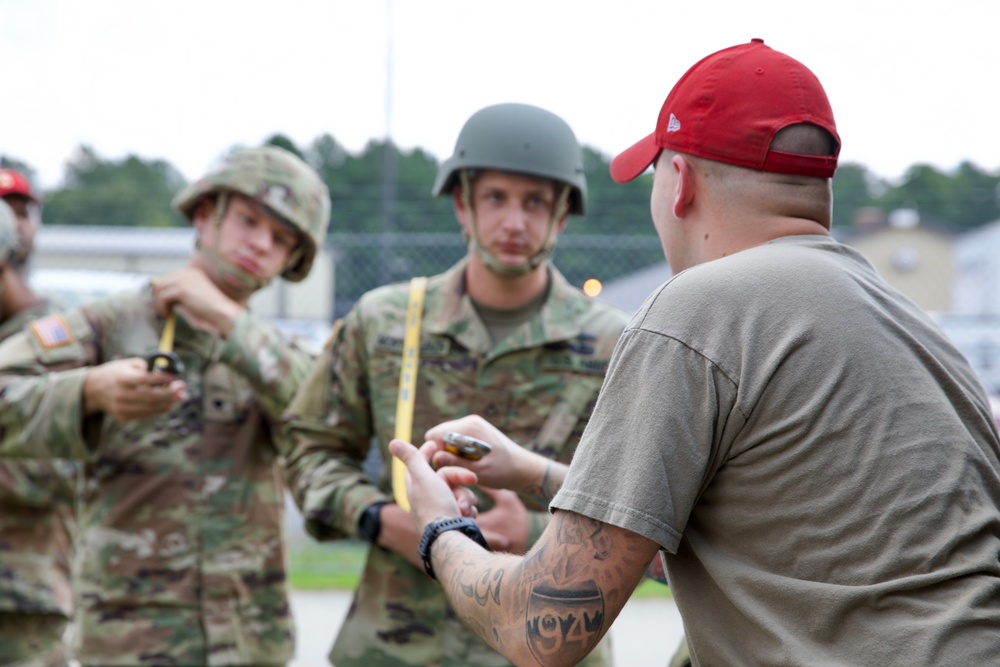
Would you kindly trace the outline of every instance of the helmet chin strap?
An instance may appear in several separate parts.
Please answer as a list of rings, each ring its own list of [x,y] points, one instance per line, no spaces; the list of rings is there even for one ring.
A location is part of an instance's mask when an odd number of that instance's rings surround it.
[[[563,185],[552,215],[549,220],[544,241],[539,251],[520,264],[512,265],[501,262],[484,247],[479,236],[477,221],[472,203],[471,190],[467,170],[461,168],[459,175],[462,190],[461,199],[468,216],[468,224],[463,230],[463,237],[472,251],[481,258],[485,266],[494,273],[504,276],[526,276],[549,259],[555,249],[557,237],[555,233],[557,222],[565,216],[568,210],[568,201],[571,190],[570,185]]]
[[[217,249],[221,235],[221,223],[228,201],[227,193],[223,191],[217,196],[214,218],[212,222],[216,230],[215,239],[215,248],[207,248],[199,237],[196,243],[196,250],[217,276],[221,278],[233,278],[249,295],[265,287],[270,283],[270,279],[261,279],[240,268],[222,256]]]

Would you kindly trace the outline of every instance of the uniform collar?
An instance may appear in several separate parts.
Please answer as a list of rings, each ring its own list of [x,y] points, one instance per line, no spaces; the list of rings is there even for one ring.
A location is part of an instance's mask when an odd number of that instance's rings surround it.
[[[500,348],[494,350],[485,326],[478,315],[466,290],[465,273],[468,258],[464,258],[445,272],[429,279],[428,283],[423,320],[423,328],[427,333],[452,337],[469,349],[482,353],[501,352]],[[528,322],[533,333],[519,345],[511,345],[509,349],[520,347],[532,347],[574,339],[580,335],[579,316],[586,307],[586,303],[555,267],[547,264],[551,282],[547,299],[538,313]]]

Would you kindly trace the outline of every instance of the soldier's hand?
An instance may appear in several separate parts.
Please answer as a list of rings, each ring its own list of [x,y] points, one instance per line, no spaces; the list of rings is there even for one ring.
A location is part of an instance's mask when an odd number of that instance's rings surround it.
[[[537,493],[543,479],[548,465],[563,466],[518,445],[479,415],[471,415],[440,424],[428,430],[425,435],[427,442],[421,450],[433,448],[429,459],[435,469],[451,466],[463,467],[475,472],[480,484],[495,488],[509,489],[533,495]],[[479,460],[469,460],[445,451],[443,437],[447,431],[453,431],[483,440],[493,449]]]
[[[185,383],[166,373],[148,371],[146,360],[141,358],[128,358],[109,362],[89,368],[83,386],[83,408],[85,416],[102,412],[122,421],[147,418],[167,411],[185,396]]]
[[[516,554],[526,554],[530,527],[529,512],[513,491],[491,489],[480,486],[480,490],[493,499],[493,507],[479,514],[476,520],[492,551],[503,551]]]
[[[178,308],[193,325],[216,334],[224,338],[228,337],[232,330],[234,320],[242,310],[241,306],[220,290],[201,269],[194,267],[186,267],[157,278],[153,284],[153,294],[157,313],[164,317],[171,308]]]
[[[457,517],[463,515],[453,491],[454,487],[476,483],[475,475],[464,469],[452,467],[440,470],[436,473],[418,449],[411,444],[394,438],[389,444],[390,452],[402,460],[407,467],[407,493],[411,508],[411,519],[417,530],[417,535],[422,535],[425,526],[438,517]],[[385,510],[381,515],[385,522]]]

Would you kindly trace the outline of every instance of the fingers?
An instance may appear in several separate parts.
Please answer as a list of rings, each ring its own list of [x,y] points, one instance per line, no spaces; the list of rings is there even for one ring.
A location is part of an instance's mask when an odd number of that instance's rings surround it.
[[[430,463],[432,467],[436,468],[441,467],[433,463],[434,456],[438,451],[438,443],[434,441],[426,441],[419,449],[422,456]]]
[[[493,428],[487,421],[478,415],[469,415],[458,419],[445,422],[437,425],[428,430],[425,435],[425,439],[440,442],[445,432],[450,431],[454,431],[489,441],[488,436],[492,435]]]
[[[171,308],[173,304],[180,300],[181,292],[178,286],[178,279],[176,273],[170,273],[163,276],[156,278],[152,281],[152,292],[154,299],[154,306],[157,313],[160,317],[165,317]]]
[[[445,451],[439,451],[434,448],[430,448],[431,454],[430,462],[435,469],[440,469],[446,467],[469,467],[475,463]],[[435,448],[437,443],[433,443]]]
[[[167,384],[161,384],[153,386],[140,385],[133,388],[124,387],[121,391],[117,393],[112,404],[111,413],[120,420],[125,421],[146,418],[167,412],[178,402],[184,398],[185,386],[182,381],[174,381]]]
[[[406,465],[408,469],[415,468],[419,469],[419,462],[421,461],[426,464],[426,460],[419,455],[419,450],[412,444],[399,439],[392,439],[389,444],[389,451]],[[433,473],[428,464],[427,468],[431,475]]]
[[[449,469],[437,473],[451,486],[462,516],[474,518],[478,517],[478,497],[473,491],[462,484],[473,484],[476,480],[475,474],[469,475],[469,471],[460,471]],[[448,466],[435,465],[434,460],[437,443],[430,441],[420,447],[419,452],[430,464],[432,468],[437,469]],[[448,453],[448,457],[453,456]]]
[[[455,497],[453,489],[457,486],[475,482],[475,475],[469,471],[457,468],[449,468],[435,472],[420,451],[411,444],[394,438],[389,445],[390,452],[404,463],[407,469],[407,493],[411,507],[411,512],[418,527],[424,526],[435,518],[461,516],[462,512]]]
[[[145,418],[166,412],[185,396],[186,386],[184,382],[167,373],[148,371],[146,360],[139,358],[131,358],[105,364],[104,368],[113,378],[111,383],[105,390],[104,410],[119,420],[126,421]]]
[[[155,279],[152,284],[153,293],[157,313],[164,317],[174,304],[184,305],[202,299],[206,294],[214,291],[206,275],[199,269],[192,267],[184,267],[184,268],[168,273]]]
[[[478,517],[478,498],[472,490],[464,486],[459,486],[453,490],[456,501],[463,516],[474,518]]]
[[[451,486],[476,483],[476,475],[471,471],[460,468],[451,467],[435,471],[420,450],[410,443],[394,438],[389,445],[389,449],[392,454],[404,462],[413,479],[426,482],[431,477],[437,476]]]
[[[455,467],[446,467],[438,470],[437,473],[440,478],[444,479],[447,484],[452,488],[462,485],[471,485],[477,483],[477,475],[468,469]]]
[[[174,382],[178,381],[175,376],[169,373],[157,371],[147,371],[144,367],[141,373],[133,377],[122,378],[122,385],[133,390],[149,388],[158,389],[166,389]]]

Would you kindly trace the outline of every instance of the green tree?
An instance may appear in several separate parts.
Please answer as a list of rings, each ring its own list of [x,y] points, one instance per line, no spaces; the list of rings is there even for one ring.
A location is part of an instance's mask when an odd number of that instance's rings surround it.
[[[834,227],[854,227],[857,213],[861,209],[875,206],[875,196],[886,189],[887,185],[862,165],[854,163],[845,163],[839,165],[832,182],[833,200],[833,216],[832,223]]]
[[[952,181],[948,175],[928,165],[915,165],[908,169],[901,184],[888,190],[876,200],[878,205],[886,211],[903,208],[915,209],[919,211],[922,220],[946,224],[957,224],[960,211],[951,189]]]
[[[1000,172],[994,175],[987,173],[970,162],[966,161],[960,164],[953,178],[954,187],[961,209],[960,217],[955,221],[959,226],[966,228],[979,226],[1000,219]]]
[[[997,196],[1000,185],[1000,174],[992,175],[965,161],[952,173],[947,173],[925,164],[913,165],[905,174],[901,184],[888,190],[875,200],[877,205],[887,211],[899,208],[912,208],[919,211],[921,220],[964,230],[974,228],[997,219],[1000,215],[1000,203]]]
[[[29,164],[19,159],[11,157],[3,154],[0,158],[0,167],[16,170],[26,177],[32,185],[34,190],[36,181],[36,172]]]
[[[132,226],[175,226],[184,224],[182,219],[170,207],[171,198],[185,183],[180,173],[165,160],[146,161],[132,154],[118,161],[102,159],[90,146],[81,146],[75,156],[66,164],[64,186],[47,195],[45,215],[48,224]]]
[[[649,204],[652,176],[647,174],[627,183],[615,183],[610,176],[610,158],[586,145],[583,149],[584,167],[588,188],[588,200],[587,215],[580,221],[572,221],[567,227],[567,233],[594,234],[612,233],[626,235],[648,235],[655,234],[651,221]]]
[[[305,157],[292,140],[284,134],[275,134],[265,140],[264,145],[272,145],[286,150],[294,154],[300,158],[305,159]]]
[[[333,203],[332,232],[434,231],[454,230],[454,219],[448,200],[431,197],[431,191],[438,163],[431,155],[420,149],[402,153],[392,142],[370,141],[359,155],[353,157],[331,136],[327,134],[317,138],[306,151],[306,158],[328,185]],[[392,205],[388,211],[383,202],[384,195],[391,197]]]

